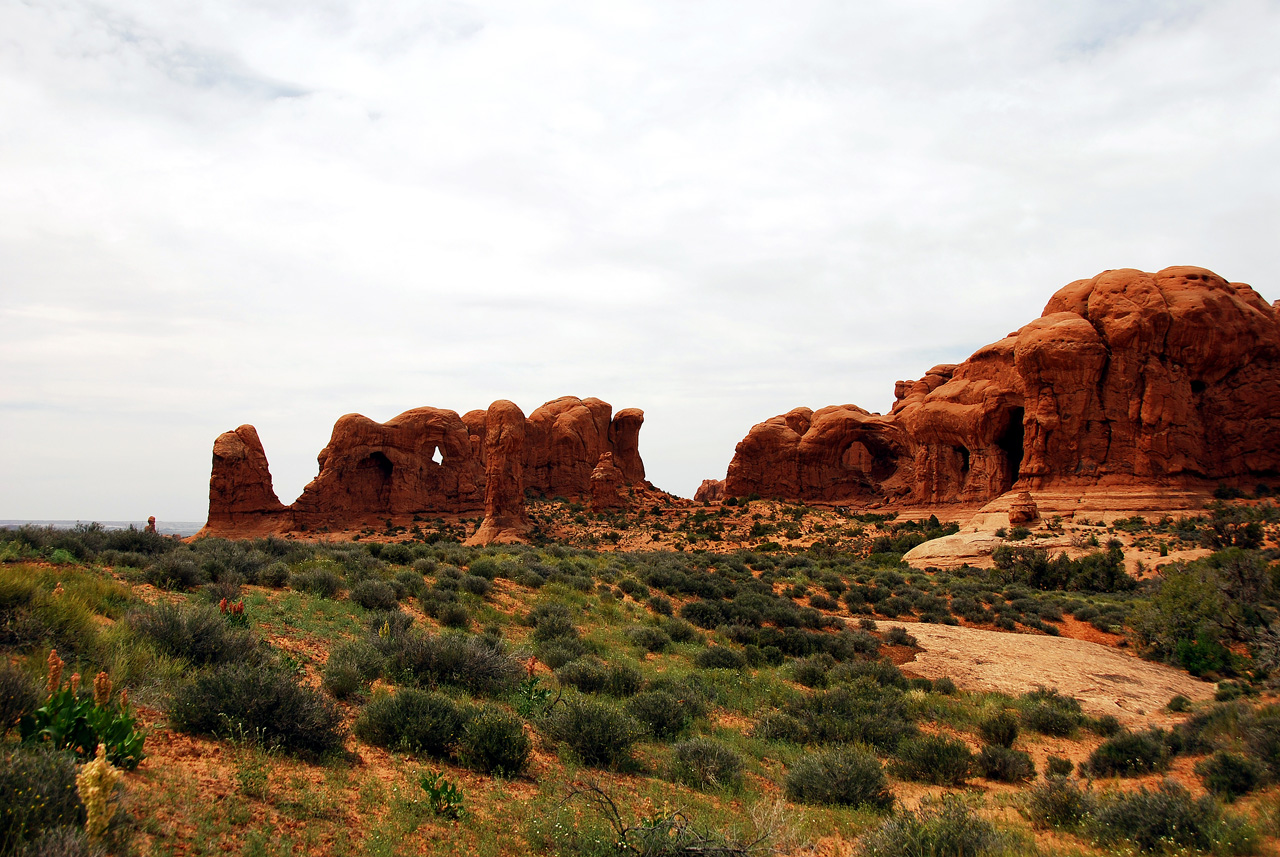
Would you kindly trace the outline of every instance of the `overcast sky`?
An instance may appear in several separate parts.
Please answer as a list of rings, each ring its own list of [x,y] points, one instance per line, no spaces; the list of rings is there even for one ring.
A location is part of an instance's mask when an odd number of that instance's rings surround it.
[[[1108,268],[1198,264],[1280,298],[1280,3],[1015,0],[512,2],[6,0],[0,17],[0,518],[203,520],[214,437],[245,422],[258,426],[282,501],[291,502],[310,478],[336,418],[355,411],[381,421],[417,405],[469,410],[509,397],[527,412],[558,395],[593,396],[647,412],[640,447],[652,482],[689,497],[703,478],[723,476],[736,444],[754,424],[798,405],[854,404],[887,411],[895,381],[965,357],[1038,315],[1055,289]]]

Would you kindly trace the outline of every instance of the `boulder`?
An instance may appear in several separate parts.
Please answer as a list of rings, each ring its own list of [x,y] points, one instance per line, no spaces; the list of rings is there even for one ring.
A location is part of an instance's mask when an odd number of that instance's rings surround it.
[[[724,480],[707,479],[702,481],[694,496],[694,500],[698,502],[720,502],[724,497]]]
[[[1011,502],[1009,514],[1009,521],[1011,525],[1015,525],[1033,522],[1039,519],[1040,515],[1036,504],[1030,492],[1019,492],[1015,499]]]

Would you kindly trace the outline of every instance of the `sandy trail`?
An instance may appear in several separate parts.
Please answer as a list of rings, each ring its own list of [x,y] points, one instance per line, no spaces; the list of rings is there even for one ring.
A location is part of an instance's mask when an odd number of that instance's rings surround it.
[[[1061,637],[998,632],[971,628],[921,623],[902,623],[924,649],[905,668],[930,679],[949,676],[963,689],[997,691],[1017,696],[1042,684],[1078,698],[1086,712],[1095,715],[1111,714],[1124,721],[1151,720],[1174,695],[1181,694],[1195,701],[1212,700],[1215,684],[1199,680],[1181,670],[1140,659],[1124,651],[1089,642]]]

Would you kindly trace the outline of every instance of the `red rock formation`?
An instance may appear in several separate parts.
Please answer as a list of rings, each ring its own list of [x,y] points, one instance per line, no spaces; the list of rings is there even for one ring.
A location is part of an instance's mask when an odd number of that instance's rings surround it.
[[[214,442],[210,485],[210,513],[202,534],[215,534],[219,532],[243,532],[252,535],[269,532],[276,528],[286,509],[275,494],[266,456],[255,428],[251,425],[243,425],[233,431],[224,432]]]
[[[203,534],[237,536],[281,532],[355,529],[415,515],[466,514],[485,509],[489,427],[494,417],[492,410],[473,410],[460,417],[452,410],[418,407],[381,424],[357,414],[346,415],[336,422],[329,443],[318,457],[319,471],[292,506],[282,506],[272,490],[265,454],[252,425],[222,435],[215,444],[209,519]],[[527,420],[521,415],[525,436],[521,454],[522,488],[543,496],[584,500],[592,497],[591,475],[602,454],[611,453],[625,485],[643,485],[644,467],[637,449],[643,411],[625,408],[611,419],[612,406],[599,400],[564,397],[539,407]],[[511,416],[505,404],[501,410],[503,420]]]
[[[701,484],[695,493],[694,500],[698,502],[718,502],[724,499],[724,480],[706,479]]]
[[[417,408],[403,413],[383,424],[352,413],[337,420],[328,445],[318,454],[319,473],[292,506],[296,523],[312,529],[323,527],[349,527],[382,523],[386,518],[429,512],[462,512],[482,509],[484,493],[483,463],[474,453],[470,429],[454,411],[434,408]]]
[[[900,501],[916,504],[986,501],[1015,486],[1033,489],[1187,483],[1197,481],[1274,479],[1280,472],[1280,313],[1244,284],[1231,284],[1204,268],[1178,267],[1151,274],[1130,269],[1111,271],[1067,285],[1051,298],[1041,318],[979,351],[962,364],[935,367],[917,382],[898,381],[892,413],[879,417],[847,404],[813,412],[800,408],[755,426],[738,447],[724,483],[726,496],[762,495],[797,500],[860,503]]]
[[[628,504],[621,491],[627,482],[621,469],[615,465],[613,453],[606,452],[601,454],[599,460],[590,477],[591,491],[591,507],[594,512],[624,507]]]
[[[512,402],[500,399],[491,405],[486,415],[485,460],[485,516],[478,530],[465,544],[480,545],[525,541],[532,528],[525,506],[523,468],[526,434],[526,422],[523,412]]]

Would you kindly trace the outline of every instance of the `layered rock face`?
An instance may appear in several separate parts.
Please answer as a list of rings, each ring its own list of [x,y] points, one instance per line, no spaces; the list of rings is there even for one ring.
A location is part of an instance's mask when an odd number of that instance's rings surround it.
[[[918,381],[898,381],[892,413],[881,416],[851,405],[795,410],[755,426],[737,448],[723,485],[726,496],[759,495],[814,502],[931,504],[986,501],[1014,487],[1036,490],[1136,485],[1171,485],[1222,480],[1252,483],[1280,477],[1280,312],[1245,284],[1231,283],[1204,268],[1174,267],[1152,274],[1130,269],[1109,271],[1065,286],[1051,298],[1042,316],[957,365],[936,366]]]
[[[539,408],[527,417],[513,404],[504,400],[460,416],[452,410],[424,407],[407,411],[383,424],[354,413],[338,419],[329,442],[318,456],[319,472],[290,507],[280,503],[274,492],[265,454],[254,427],[244,426],[220,436],[215,443],[210,489],[210,512],[203,534],[237,536],[301,530],[346,529],[382,524],[387,518],[488,511],[489,456],[495,452],[503,457],[499,470],[509,489],[518,477],[521,509],[525,490],[541,496],[583,500],[592,498],[592,474],[604,453],[611,454],[625,486],[644,483],[644,468],[637,445],[644,412],[627,408],[612,416],[612,406],[595,398],[562,397]]]

